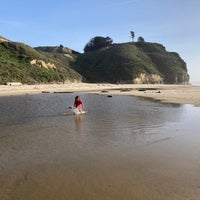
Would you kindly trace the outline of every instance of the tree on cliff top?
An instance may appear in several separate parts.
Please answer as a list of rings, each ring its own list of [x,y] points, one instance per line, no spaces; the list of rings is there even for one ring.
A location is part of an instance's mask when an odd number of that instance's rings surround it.
[[[97,36],[93,38],[86,44],[86,46],[84,48],[84,52],[86,52],[94,50],[101,48],[110,46],[113,42],[113,40],[109,37],[105,37]]]
[[[144,38],[140,36],[140,38],[139,36],[137,42],[145,42]]]
[[[134,42],[135,33],[132,31],[130,31],[131,35],[130,37],[132,38],[132,42]]]

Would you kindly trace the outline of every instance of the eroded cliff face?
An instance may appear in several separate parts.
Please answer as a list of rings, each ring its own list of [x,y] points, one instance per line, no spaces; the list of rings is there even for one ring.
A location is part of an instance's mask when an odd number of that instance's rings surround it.
[[[183,85],[189,84],[189,76],[186,72],[185,74],[181,74],[174,77],[175,81],[174,79],[175,84],[185,84]]]
[[[142,42],[144,43],[139,42],[135,44],[139,49],[143,51],[152,61],[163,78],[163,83],[166,84],[188,84],[189,82],[189,75],[187,71],[187,65],[186,63],[180,56],[177,52],[171,52],[167,51],[165,47],[163,45],[156,43]]]
[[[133,83],[136,84],[165,84],[163,77],[159,75],[155,74],[149,74],[141,73],[137,78],[133,79]],[[173,77],[172,83],[175,84],[182,84],[186,85],[189,84],[189,76],[186,72],[185,74],[180,74]]]
[[[141,73],[137,78],[133,79],[133,83],[136,84],[161,84],[163,83],[163,79],[160,75],[154,74],[149,74]]]

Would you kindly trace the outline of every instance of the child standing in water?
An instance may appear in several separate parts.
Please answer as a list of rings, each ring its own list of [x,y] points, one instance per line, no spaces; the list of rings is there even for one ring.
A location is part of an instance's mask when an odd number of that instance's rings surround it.
[[[82,112],[83,104],[83,103],[79,96],[76,96],[75,99],[74,103],[74,107],[75,107],[81,112]]]

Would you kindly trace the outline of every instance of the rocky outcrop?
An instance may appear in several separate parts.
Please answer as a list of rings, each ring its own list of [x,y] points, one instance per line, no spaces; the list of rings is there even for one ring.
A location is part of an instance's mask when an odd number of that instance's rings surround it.
[[[30,64],[35,65],[39,66],[37,67],[42,67],[48,69],[56,69],[56,66],[52,63],[48,62],[47,64],[46,62],[42,60],[38,60],[34,59],[35,60],[31,60],[30,63]]]
[[[73,60],[74,60],[73,57],[69,54],[64,54],[64,56],[69,58]]]
[[[161,84],[163,83],[163,79],[160,75],[156,74],[149,74],[141,73],[137,78],[133,79],[133,83],[136,84]]]
[[[9,42],[9,40],[7,40],[7,39],[0,36],[0,42]]]
[[[184,84],[185,85],[189,83],[189,76],[186,72],[185,74],[179,74],[174,77],[174,83],[177,84]]]

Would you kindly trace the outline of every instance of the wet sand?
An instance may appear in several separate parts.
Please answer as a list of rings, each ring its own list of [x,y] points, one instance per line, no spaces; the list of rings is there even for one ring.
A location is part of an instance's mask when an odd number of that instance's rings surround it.
[[[156,142],[141,146],[131,146],[133,145],[121,146],[110,145],[96,146],[91,150],[92,139],[88,137],[88,143],[84,143],[87,138],[83,135],[72,135],[72,139],[83,142],[82,146],[74,146],[65,132],[69,127],[63,127],[63,132],[56,129],[63,126],[58,120],[53,127],[51,124],[45,127],[46,132],[42,132],[40,119],[38,119],[39,129],[33,130],[25,124],[14,125],[10,125],[6,128],[11,132],[6,136],[6,132],[0,136],[0,199],[5,200],[69,200],[125,200],[129,199],[140,200],[198,200],[200,195],[200,136],[196,126],[198,122],[194,122],[193,127],[190,127],[179,134],[179,128],[175,127],[174,131],[175,135]],[[0,95],[5,96],[27,94],[50,93],[77,92],[96,93],[106,95],[130,95],[151,98],[165,102],[181,104],[192,104],[200,107],[200,86],[183,85],[123,85],[101,84],[75,84],[19,86],[0,86]],[[16,134],[17,129],[28,129],[25,132]],[[77,124],[85,123],[80,120]]]
[[[65,139],[61,141],[60,136],[51,136],[48,146],[46,142],[42,141],[45,151],[39,152],[30,145],[30,150],[16,149],[11,149],[1,155],[1,159],[6,167],[0,165],[0,199],[5,200],[43,200],[45,199],[52,200],[125,200],[129,199],[142,200],[198,200],[200,195],[199,156],[200,151],[199,136],[190,134],[190,137],[184,136],[166,140],[152,144],[140,147],[132,147],[132,149],[127,148],[108,147],[104,150],[98,151],[98,148],[92,152],[86,145],[83,151],[67,148],[68,152],[61,149],[66,149]],[[27,136],[22,136],[28,140]],[[15,152],[15,156],[12,152]]]
[[[99,93],[109,95],[119,94],[122,95],[131,95],[150,98],[164,102],[174,103],[181,104],[192,104],[200,107],[200,86],[184,85],[161,85],[163,84],[156,85],[152,85],[148,84],[148,85],[142,84],[144,85],[132,84],[101,84],[79,83],[70,83],[68,84],[55,84],[33,85],[9,86],[0,85],[0,96],[10,95],[29,94],[47,93],[58,92],[56,93],[63,92],[69,93],[72,92],[78,92]]]

